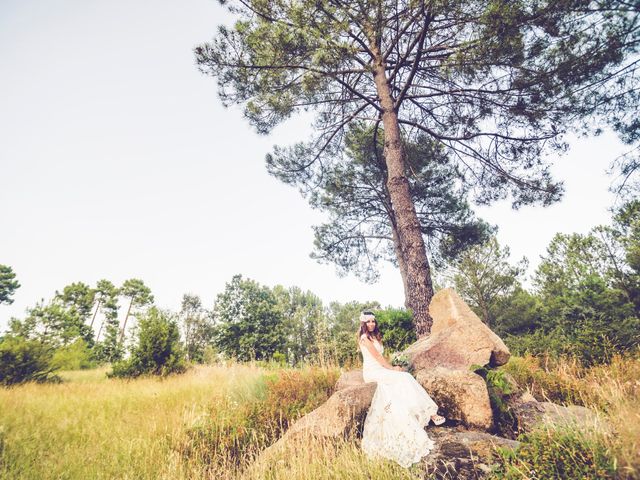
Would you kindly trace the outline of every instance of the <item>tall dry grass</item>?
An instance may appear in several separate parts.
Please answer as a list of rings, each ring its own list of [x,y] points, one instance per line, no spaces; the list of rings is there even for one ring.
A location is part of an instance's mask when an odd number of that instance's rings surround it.
[[[231,402],[251,395],[257,380],[265,373],[260,368],[233,365],[228,367],[199,367],[184,375],[160,379],[138,379],[134,381],[106,379],[104,369],[63,374],[69,383],[51,385],[31,384],[0,390],[0,478],[14,479],[93,479],[134,478],[138,479],[181,478],[182,472],[191,470],[176,458],[175,445],[187,426],[214,405],[231,408]]]
[[[30,384],[0,390],[0,479],[233,479],[252,474],[247,470],[263,449],[275,441],[290,423],[325,401],[331,393],[339,372],[334,368],[275,369],[271,366],[232,364],[228,366],[204,366],[195,368],[183,375],[163,379],[145,378],[128,380],[106,379],[107,369],[61,373],[63,384]],[[296,460],[304,469],[297,478],[307,478],[308,462],[301,457]],[[316,464],[316,470],[334,461],[325,458]],[[332,460],[344,455],[342,450],[334,452]]]
[[[65,384],[33,384],[0,390],[0,479],[232,479],[253,480],[370,479],[416,479],[425,477],[419,466],[406,470],[391,462],[372,460],[364,456],[356,438],[329,442],[307,441],[268,455],[261,453],[299,416],[314,408],[328,396],[338,373],[337,368],[275,369],[269,366],[232,364],[225,366],[205,366],[196,368],[183,375],[160,379],[143,378],[129,381],[106,378],[106,369],[62,373]],[[537,462],[553,462],[566,457],[579,457],[590,452],[614,457],[617,475],[624,478],[640,478],[640,358],[614,358],[610,365],[586,369],[566,360],[553,363],[526,357],[513,360],[504,368],[541,400],[552,399],[557,402],[578,403],[597,409],[610,429],[581,436],[555,436],[533,438],[526,452]],[[522,474],[504,478],[532,478],[523,467]]]
[[[625,478],[640,478],[640,355],[630,357],[614,356],[610,364],[585,368],[577,362],[570,359],[549,360],[532,357],[514,358],[503,368],[516,379],[519,384],[526,387],[540,401],[553,401],[558,403],[583,405],[594,410],[600,414],[603,427],[588,433],[593,441],[603,443],[613,457],[620,477]]]

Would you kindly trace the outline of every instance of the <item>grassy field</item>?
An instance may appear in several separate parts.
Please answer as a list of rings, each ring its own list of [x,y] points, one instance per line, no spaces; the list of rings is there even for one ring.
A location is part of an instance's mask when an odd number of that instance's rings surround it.
[[[0,479],[204,479],[365,479],[380,478],[421,479],[419,468],[405,470],[390,462],[372,461],[363,456],[356,441],[301,445],[267,461],[254,462],[262,448],[273,442],[292,421],[323,402],[329,394],[339,372],[335,369],[306,368],[299,371],[233,364],[226,366],[200,366],[183,375],[161,379],[114,380],[106,378],[106,369],[62,373],[63,384],[31,384],[0,390]],[[638,479],[640,452],[640,360],[615,359],[611,366],[584,370],[569,362],[546,365],[533,358],[512,359],[507,370],[541,399],[550,398],[558,402],[578,402],[598,409],[611,427],[610,433],[597,432],[587,441],[602,448],[607,461],[615,463],[615,477]],[[530,473],[541,466],[535,463],[554,461],[552,456],[536,457],[533,447],[528,455],[536,458],[513,459],[501,478],[537,478]],[[558,441],[554,437],[542,446],[553,449]],[[583,448],[574,442],[572,448]],[[558,442],[558,449],[566,448]]]
[[[243,366],[226,367],[200,367],[184,375],[164,379],[142,379],[131,381],[106,379],[106,369],[61,373],[66,383],[55,385],[29,385],[0,390],[0,423],[2,430],[2,478],[27,478],[31,479],[66,478],[173,478],[184,469],[189,470],[189,465],[185,465],[175,448],[184,432],[198,417],[206,414],[211,406],[215,405],[222,409],[232,408],[233,402],[251,394],[255,384],[262,374],[259,369]]]
[[[31,384],[0,390],[0,479],[127,479],[238,478],[242,469],[246,478],[292,478],[283,470],[278,472],[267,466],[246,470],[254,453],[276,434],[274,415],[263,417],[277,405],[288,408],[293,416],[300,415],[324,401],[322,394],[309,399],[309,382],[334,384],[338,372],[314,369],[298,372],[276,372],[248,365],[198,366],[186,374],[165,379],[141,379],[125,381],[106,378],[106,369],[61,373],[64,383],[51,385]],[[297,478],[342,478],[328,473],[333,471],[331,459],[341,458],[346,468],[344,478],[368,478],[372,475],[391,473],[396,478],[408,478],[407,473],[392,465],[369,465],[355,445],[333,445],[321,455],[309,451],[299,452],[292,464],[298,466]],[[275,377],[285,381],[268,383],[276,390],[287,390],[289,398],[265,403],[265,384]],[[269,432],[252,429],[248,420],[258,409],[266,423],[271,423]],[[352,476],[348,474],[354,464],[362,465],[360,475]],[[199,434],[204,428],[207,439]],[[296,392],[305,395],[302,402]]]

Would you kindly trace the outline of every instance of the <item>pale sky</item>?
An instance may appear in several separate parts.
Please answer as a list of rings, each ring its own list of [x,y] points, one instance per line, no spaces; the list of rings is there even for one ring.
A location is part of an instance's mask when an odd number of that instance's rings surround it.
[[[194,64],[193,47],[212,38],[218,24],[229,19],[216,1],[64,0],[3,0],[0,6],[0,263],[12,266],[21,284],[11,306],[0,305],[0,332],[12,316],[23,317],[26,308],[77,280],[93,285],[103,277],[119,285],[128,278],[140,278],[152,289],[158,306],[178,310],[183,293],[199,294],[208,308],[236,273],[268,285],[298,286],[319,295],[324,301],[377,300],[384,305],[403,306],[403,291],[399,273],[389,265],[376,285],[365,285],[353,276],[338,278],[333,265],[321,265],[309,258],[313,237],[312,228],[323,216],[310,208],[297,191],[267,174],[263,157],[273,146],[307,139],[308,118],[294,118],[267,136],[256,135],[237,108],[224,110],[217,96],[215,79],[200,74]],[[477,210],[480,216],[499,227],[498,241],[511,247],[513,261],[526,254],[533,270],[555,232],[587,232],[591,227],[609,221],[613,196],[607,192],[611,179],[604,174],[611,160],[626,150],[610,134],[599,138],[574,140],[569,154],[557,160],[556,175],[567,184],[564,200],[551,208],[527,207],[513,213],[507,203]]]

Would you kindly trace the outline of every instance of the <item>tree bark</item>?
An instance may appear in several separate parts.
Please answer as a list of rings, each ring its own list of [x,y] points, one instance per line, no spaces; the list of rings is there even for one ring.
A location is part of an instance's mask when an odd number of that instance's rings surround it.
[[[125,334],[125,330],[128,318],[129,315],[131,310],[134,299],[132,296],[131,300],[123,325],[120,336],[119,343],[122,343]]]
[[[97,303],[96,308],[91,321],[90,327],[92,330],[94,322],[98,312],[101,305],[101,299],[99,299]]]
[[[97,343],[99,341],[100,335],[102,331],[105,320],[104,318],[103,318],[98,331],[95,342]]]
[[[406,306],[412,310],[416,332],[419,338],[429,334],[433,322],[428,309],[433,293],[429,263],[426,254],[426,249],[415,208],[410,192],[408,180],[405,173],[406,159],[397,113],[394,107],[394,102],[386,75],[381,53],[376,44],[370,46],[375,56],[373,66],[373,74],[382,112],[382,121],[384,132],[384,156],[388,172],[387,186],[397,225],[397,234],[400,252],[398,260],[401,266],[403,261],[406,267],[405,276]]]

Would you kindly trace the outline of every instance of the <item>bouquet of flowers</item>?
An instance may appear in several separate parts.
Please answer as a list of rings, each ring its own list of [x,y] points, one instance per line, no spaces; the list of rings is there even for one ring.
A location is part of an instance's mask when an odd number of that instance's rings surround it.
[[[405,369],[405,370],[409,370],[410,369],[410,365],[407,356],[405,355],[401,352],[394,352],[396,353],[392,354],[391,360],[391,364],[394,366],[399,366]]]

